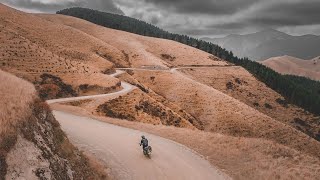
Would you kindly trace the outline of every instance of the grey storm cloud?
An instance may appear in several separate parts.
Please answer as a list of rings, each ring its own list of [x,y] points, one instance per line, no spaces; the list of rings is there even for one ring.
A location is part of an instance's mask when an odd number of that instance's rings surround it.
[[[72,7],[84,7],[113,13],[122,14],[124,13],[116,6],[112,0],[92,0],[88,1],[84,0],[37,0],[39,1],[31,0],[1,0],[1,2],[14,7],[33,11],[42,12],[53,13],[59,10]]]
[[[292,26],[303,25],[307,25],[320,24],[320,1],[315,1],[305,0],[303,1],[297,1],[290,3],[290,1],[277,3],[264,9],[262,12],[257,13],[255,17],[248,18],[248,22],[262,24],[280,26],[287,25]]]
[[[161,6],[162,8],[166,8],[169,10],[180,13],[193,14],[212,14],[212,15],[216,14],[220,15],[227,14],[232,14],[247,8],[253,4],[263,0],[145,0],[146,3],[150,3]]]
[[[319,31],[313,28],[320,24],[320,0],[115,0],[127,15],[133,17],[155,24],[167,30],[179,33],[186,33],[193,36],[210,35],[226,35],[229,33],[248,33],[258,31],[266,28],[285,29],[291,28],[295,33],[302,29],[305,31],[300,33],[318,33]],[[308,32],[306,26],[312,26]],[[152,7],[152,11],[148,10]]]
[[[218,24],[210,24],[204,26],[208,29],[212,28],[221,29],[225,29],[232,30],[239,29],[247,27],[266,28],[280,28],[286,26],[292,27],[301,26],[320,25],[320,1],[307,0],[299,1],[283,1],[279,0],[278,2],[266,3],[258,8],[254,9],[254,7],[251,12],[247,13],[246,11],[236,14],[242,17],[233,22],[232,18],[230,21],[227,20]],[[244,13],[244,15],[240,14]]]
[[[231,33],[240,34],[253,32],[268,28],[282,29],[288,32],[293,32],[297,34],[315,33],[319,34],[320,20],[320,0],[0,0],[14,7],[28,10],[29,9],[41,12],[54,12],[61,9],[77,6],[100,10],[113,13],[122,14],[143,20],[156,25],[166,30],[178,33],[185,33],[196,37],[205,35],[222,36]]]

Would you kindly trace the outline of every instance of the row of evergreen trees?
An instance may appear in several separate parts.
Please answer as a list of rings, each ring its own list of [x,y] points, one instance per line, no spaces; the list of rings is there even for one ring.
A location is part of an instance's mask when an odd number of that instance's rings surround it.
[[[239,58],[233,55],[233,53],[217,45],[190,37],[184,35],[174,34],[163,30],[155,26],[145,22],[132,18],[121,15],[106,13],[84,8],[69,8],[57,12],[57,14],[62,14],[80,18],[105,27],[121,30],[141,35],[172,40],[194,47],[226,60],[232,63],[243,67],[268,86],[285,97],[288,102],[295,104],[315,114],[320,115],[320,83],[303,77],[290,76],[286,75],[282,75],[267,67],[259,63],[252,61],[247,58]]]

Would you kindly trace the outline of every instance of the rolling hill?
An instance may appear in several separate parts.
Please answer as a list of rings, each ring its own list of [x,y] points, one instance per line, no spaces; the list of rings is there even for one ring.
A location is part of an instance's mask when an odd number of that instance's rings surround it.
[[[276,57],[270,58],[261,62],[263,64],[271,68],[280,73],[285,74],[307,77],[314,80],[320,80],[320,60],[319,58],[315,58],[311,60],[304,60],[289,56],[282,56],[280,57]]]
[[[23,13],[0,4],[0,12],[1,16],[0,23],[0,34],[1,40],[0,44],[1,62],[1,69],[12,73],[36,84],[38,88],[44,90],[53,87],[57,92],[66,90],[66,86],[62,86],[62,82],[67,85],[71,85],[71,93],[64,93],[70,96],[77,94],[86,94],[84,90],[88,91],[107,92],[119,88],[118,80],[105,74],[113,70],[113,64],[104,58],[98,55],[98,49],[102,47],[111,49],[110,57],[117,58],[114,54],[121,57],[123,54],[119,53],[107,44],[88,35],[80,31],[45,20],[32,14]],[[55,92],[51,91],[46,93],[60,94]],[[87,89],[80,88],[86,84]],[[44,75],[45,74],[53,75],[52,76]]]
[[[83,19],[96,24],[106,27],[133,33],[146,36],[167,39],[182,43],[187,45],[209,53],[213,55],[212,59],[219,60],[215,57],[226,60],[229,63],[241,66],[250,72],[257,78],[268,86],[282,95],[289,101],[314,113],[320,114],[319,105],[320,107],[320,98],[318,94],[310,91],[298,82],[295,81],[298,79],[288,76],[284,76],[265,66],[257,62],[249,60],[248,58],[237,58],[232,52],[211,43],[200,40],[184,35],[174,34],[163,30],[157,27],[142,21],[121,15],[112,14],[84,8],[69,8],[57,12],[57,14],[62,14]],[[164,54],[165,59],[175,59],[171,57]]]

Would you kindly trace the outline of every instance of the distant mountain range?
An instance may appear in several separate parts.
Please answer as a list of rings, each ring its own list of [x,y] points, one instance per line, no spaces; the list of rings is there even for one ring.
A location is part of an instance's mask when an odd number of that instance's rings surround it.
[[[202,40],[208,41],[219,45],[224,48],[233,52],[236,56],[241,57],[247,57],[252,60],[259,61],[274,57],[287,55],[296,57],[302,59],[311,59],[320,55],[319,46],[320,48],[320,36],[312,35],[294,36],[272,29],[268,29],[256,33],[244,35],[234,35],[236,34],[229,35],[223,38],[202,38]]]

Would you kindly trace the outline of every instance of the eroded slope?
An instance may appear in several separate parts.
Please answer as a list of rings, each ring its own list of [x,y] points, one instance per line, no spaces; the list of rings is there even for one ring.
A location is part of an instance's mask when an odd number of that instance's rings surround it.
[[[90,164],[88,159],[73,146],[62,131],[59,124],[54,118],[47,104],[39,100],[36,95],[33,85],[14,76],[0,70],[0,80],[4,82],[0,88],[1,99],[0,113],[1,111],[0,122],[0,160],[1,164],[0,169],[0,179],[79,179],[83,178],[94,179],[107,179],[106,174],[101,166],[94,168]]]

